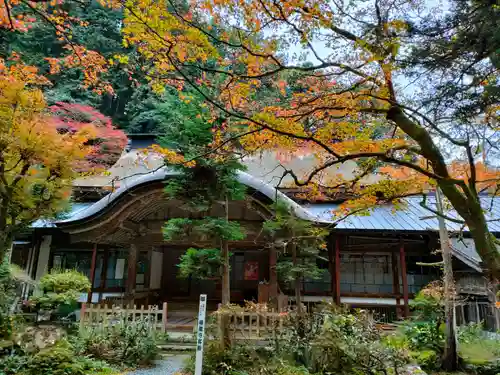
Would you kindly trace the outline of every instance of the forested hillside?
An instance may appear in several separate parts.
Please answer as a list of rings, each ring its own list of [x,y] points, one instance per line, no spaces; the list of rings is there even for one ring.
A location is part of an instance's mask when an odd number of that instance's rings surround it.
[[[70,17],[79,20],[73,27],[72,41],[88,50],[96,51],[109,61],[119,55],[125,64],[118,63],[116,58],[106,73],[102,73],[102,79],[109,82],[113,89],[113,93],[99,94],[82,86],[83,73],[81,67],[65,68],[56,74],[50,74],[49,58],[61,58],[70,54],[67,47],[67,41],[55,33],[52,25],[45,22],[35,22],[29,32],[14,32],[0,28],[0,56],[7,60],[14,53],[20,56],[24,63],[38,67],[41,73],[51,81],[52,85],[45,88],[45,96],[49,105],[61,102],[89,105],[112,118],[114,124],[128,133],[162,133],[160,126],[178,104],[178,92],[168,90],[160,95],[154,93],[147,84],[146,75],[140,73],[146,69],[133,71],[123,66],[140,65],[146,67],[148,63],[131,48],[125,48],[122,43],[122,36],[120,30],[123,20],[123,10],[103,7],[95,1],[83,7],[75,2],[65,2],[63,6]]]

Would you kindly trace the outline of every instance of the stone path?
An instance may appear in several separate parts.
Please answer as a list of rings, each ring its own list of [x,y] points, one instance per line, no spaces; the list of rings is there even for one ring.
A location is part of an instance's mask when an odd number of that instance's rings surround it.
[[[145,369],[141,369],[127,373],[127,375],[173,375],[179,372],[184,366],[185,361],[189,358],[189,355],[183,354],[172,354],[172,355],[161,360],[155,361],[156,365],[155,367]]]

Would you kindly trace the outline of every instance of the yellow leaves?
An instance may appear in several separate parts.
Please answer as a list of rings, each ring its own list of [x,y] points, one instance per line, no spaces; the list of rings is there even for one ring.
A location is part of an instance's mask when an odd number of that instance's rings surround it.
[[[150,152],[152,152],[163,157],[168,164],[183,164],[187,167],[193,167],[197,164],[194,160],[190,161],[185,160],[184,156],[170,149],[162,147],[156,144],[155,144],[150,147],[150,149],[142,150],[146,155]]]
[[[125,64],[125,65],[129,63],[129,57],[128,55],[124,55],[116,54],[112,57],[116,60],[115,61],[121,64]]]
[[[165,90],[165,86],[159,82],[156,81],[151,84],[151,86],[152,90],[157,94],[162,94]]]
[[[108,7],[114,9],[120,9],[122,6],[122,1],[120,0],[98,0],[99,4],[100,4],[104,7]]]
[[[46,114],[45,102],[41,91],[29,83],[37,80],[34,71],[19,63],[8,68],[4,67],[0,72],[0,141],[2,158],[0,187],[8,187],[12,192],[7,210],[19,220],[28,222],[41,216],[52,216],[69,199],[71,191],[71,181],[76,175],[75,168],[87,155],[89,148],[86,143],[92,133],[91,127],[75,132],[60,133],[53,118]],[[27,81],[21,79],[26,77]]]
[[[165,3],[152,0],[130,0],[126,2],[123,32],[125,46],[136,45],[139,52],[147,59],[152,61],[154,67],[149,73],[155,86],[170,84],[171,73],[175,71],[178,65],[186,63],[194,64],[218,57],[218,52],[208,39],[207,35],[191,25],[191,14],[184,14],[183,19],[180,15],[169,13]]]

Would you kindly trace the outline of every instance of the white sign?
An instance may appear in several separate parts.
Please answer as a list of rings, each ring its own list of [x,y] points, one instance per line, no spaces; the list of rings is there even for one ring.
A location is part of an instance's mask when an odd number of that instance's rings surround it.
[[[117,259],[116,262],[115,270],[115,274],[114,278],[118,280],[119,280],[123,279],[124,275],[125,265],[125,259]]]
[[[203,294],[200,296],[199,309],[197,331],[196,356],[195,367],[195,371],[194,375],[201,375],[202,371],[203,351],[205,330],[206,320],[205,322],[206,313],[207,295]]]

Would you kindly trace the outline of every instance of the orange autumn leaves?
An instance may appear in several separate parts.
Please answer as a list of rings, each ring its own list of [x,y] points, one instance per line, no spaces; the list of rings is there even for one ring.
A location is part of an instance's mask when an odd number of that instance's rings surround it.
[[[41,216],[49,217],[61,210],[71,194],[71,182],[75,175],[74,168],[75,163],[84,158],[89,150],[86,143],[92,135],[92,127],[73,133],[59,133],[55,123],[46,111],[46,104],[42,93],[36,84],[45,83],[44,79],[36,74],[36,69],[24,65],[20,63],[6,67],[4,61],[0,60],[0,131],[0,186],[1,204],[6,206],[9,218],[14,218],[18,222],[29,222]]]
[[[99,94],[106,93],[113,93],[112,85],[102,80],[102,73],[108,72],[108,62],[98,53],[87,49],[73,42],[72,28],[76,25],[81,26],[88,26],[85,22],[69,15],[63,6],[64,0],[37,1],[35,2],[14,0],[0,0],[0,27],[13,32],[28,32],[34,27],[41,23],[47,23],[51,25],[58,40],[64,44],[67,54],[60,58],[45,58],[49,62],[51,74],[58,74],[62,68],[79,68],[83,74],[82,83],[84,88],[90,88]]]
[[[45,169],[58,169],[58,173],[69,178],[72,174],[71,162],[85,157],[88,148],[85,144],[93,135],[92,125],[77,132],[60,133],[57,128],[57,124],[47,112],[46,105],[42,91],[37,86],[49,83],[44,77],[37,74],[36,68],[19,63],[7,67],[4,61],[0,59],[0,106],[1,131],[0,136],[2,140],[0,150],[5,160],[14,163],[12,167],[6,169],[14,171],[14,166],[22,167],[28,163],[32,176]]]
[[[82,166],[95,165],[102,162],[101,156],[108,158],[111,154],[107,151],[97,154],[96,148],[102,146],[108,149],[110,142],[115,142],[118,148],[115,153],[119,156],[126,142],[126,138],[123,132],[113,129],[111,124],[97,124],[108,119],[95,111],[95,118],[80,126],[74,122],[61,124],[61,113],[55,113],[53,108],[48,109],[40,86],[48,84],[47,80],[38,74],[36,68],[27,66],[16,60],[7,63],[0,58],[0,135],[0,204],[10,218],[18,223],[28,223],[40,217],[50,217],[63,209],[71,195],[72,181],[77,175],[94,171],[82,170]]]

